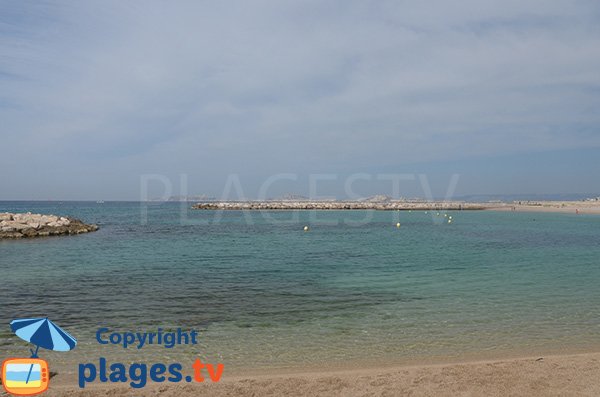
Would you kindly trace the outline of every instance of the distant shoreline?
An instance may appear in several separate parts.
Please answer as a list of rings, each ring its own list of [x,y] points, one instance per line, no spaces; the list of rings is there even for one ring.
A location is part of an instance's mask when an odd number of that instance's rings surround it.
[[[600,201],[540,201],[538,202],[505,203],[501,205],[491,206],[485,210],[509,212],[532,212],[555,213],[588,214],[600,214]]]
[[[360,201],[221,201],[219,202],[202,202],[192,205],[191,209],[202,210],[239,210],[262,211],[330,210],[365,210],[388,211],[459,211],[466,210],[470,211],[477,210],[527,212],[547,212],[593,214],[600,214],[600,201],[530,201],[511,203],[500,202],[486,203],[475,203],[447,201],[427,202],[397,201],[374,202]]]
[[[394,201],[378,202],[356,201],[239,201],[223,201],[219,202],[203,202],[192,205],[192,209],[205,210],[376,210],[380,211],[409,210],[435,210],[439,211],[446,210],[485,210],[487,207],[478,203],[450,202],[414,202]]]

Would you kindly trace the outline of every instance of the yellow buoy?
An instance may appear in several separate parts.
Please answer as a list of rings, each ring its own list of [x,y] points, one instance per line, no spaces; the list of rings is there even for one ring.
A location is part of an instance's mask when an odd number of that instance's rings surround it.
[[[450,221],[452,218],[452,216],[449,216]]]
[[[444,214],[444,217],[448,217],[448,215],[446,214]]]
[[[305,231],[309,231],[309,227],[308,226],[304,226],[303,230]]]
[[[399,221],[396,225],[397,228],[400,228],[401,225]]]
[[[450,218],[448,221],[449,224],[453,222],[452,221]]]

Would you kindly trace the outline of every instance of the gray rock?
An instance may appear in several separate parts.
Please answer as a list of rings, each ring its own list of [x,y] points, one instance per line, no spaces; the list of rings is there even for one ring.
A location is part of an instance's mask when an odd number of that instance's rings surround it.
[[[88,233],[89,232],[98,230],[98,226],[86,224],[76,219],[51,215],[32,214],[30,212],[18,214],[4,213],[0,214],[0,239],[5,238],[12,238],[35,237],[59,235]]]

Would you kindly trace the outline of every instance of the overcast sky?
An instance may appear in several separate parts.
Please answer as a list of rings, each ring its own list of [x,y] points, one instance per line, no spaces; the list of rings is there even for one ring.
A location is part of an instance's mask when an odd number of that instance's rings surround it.
[[[188,194],[221,195],[231,174],[237,174],[246,197],[256,197],[263,182],[276,173],[297,173],[297,182],[273,184],[270,196],[286,192],[308,194],[310,173],[338,174],[338,180],[320,183],[324,194],[343,196],[345,176],[355,173],[427,173],[436,195],[445,192],[452,173],[460,173],[457,194],[600,192],[600,3],[596,1],[349,1],[84,1],[57,2],[0,0],[0,199],[140,199],[141,176],[149,174],[165,175],[178,195],[180,174],[187,174]],[[355,190],[365,194],[390,193],[390,189],[366,182]],[[402,194],[412,196],[423,192],[417,183],[405,183]]]

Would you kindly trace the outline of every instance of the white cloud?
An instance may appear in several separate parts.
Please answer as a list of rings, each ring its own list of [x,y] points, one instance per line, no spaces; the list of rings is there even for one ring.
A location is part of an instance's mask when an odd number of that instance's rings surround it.
[[[33,154],[33,160],[19,172],[31,178],[40,164],[88,160],[98,168],[110,169],[117,162],[131,174],[159,165],[165,173],[188,171],[200,166],[231,171],[238,169],[266,172],[340,169],[391,163],[384,159],[397,158],[397,163],[579,147],[600,146],[599,124],[600,50],[599,6],[593,1],[481,1],[373,2],[347,1],[325,2],[128,2],[24,3],[16,1],[5,5],[6,14],[0,17],[0,109],[2,141],[14,149],[2,158],[0,166],[10,166],[24,151]]]

